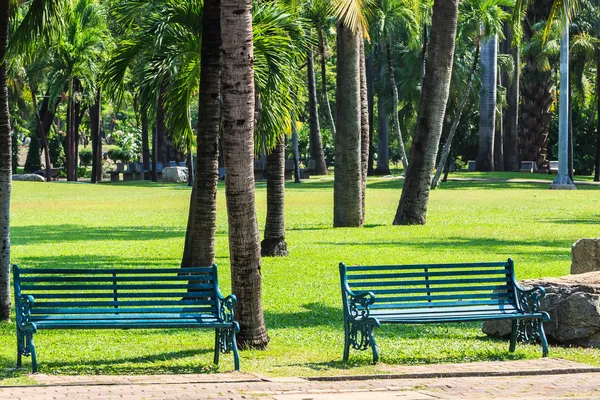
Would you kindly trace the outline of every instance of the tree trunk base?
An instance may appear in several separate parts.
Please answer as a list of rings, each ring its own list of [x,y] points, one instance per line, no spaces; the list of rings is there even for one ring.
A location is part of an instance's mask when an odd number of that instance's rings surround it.
[[[251,350],[249,349],[258,350],[265,350],[267,347],[270,339],[266,331],[257,337],[244,337],[241,332],[236,335],[236,339],[239,350]]]
[[[426,225],[426,221],[425,217],[407,216],[399,214],[395,218],[393,222],[393,225]]]
[[[372,171],[372,176],[384,176],[391,175],[391,173],[389,169],[387,170],[379,169],[377,168]]]
[[[286,256],[289,254],[287,248],[287,244],[284,238],[270,239],[264,239],[261,243],[261,257],[275,257]]]
[[[4,304],[0,306],[0,322],[10,322],[10,317],[11,305],[10,303],[8,304]]]

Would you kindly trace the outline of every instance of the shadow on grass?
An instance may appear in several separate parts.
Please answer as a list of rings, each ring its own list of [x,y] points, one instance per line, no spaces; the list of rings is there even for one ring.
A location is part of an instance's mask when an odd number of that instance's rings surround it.
[[[548,222],[558,224],[584,224],[600,225],[600,215],[595,216],[576,218],[560,218],[540,220],[539,222]]]
[[[183,238],[185,235],[185,227],[177,228],[158,226],[137,226],[115,227],[90,227],[73,224],[64,224],[60,225],[43,225],[15,226],[11,227],[11,234],[12,244],[19,245],[55,243],[59,240],[62,242],[71,241],[125,241],[132,240],[136,241],[145,240],[161,240],[175,238]]]
[[[391,247],[400,248],[425,248],[432,251],[436,248],[445,249],[477,249],[489,251],[497,251],[505,254],[509,257],[515,254],[531,256],[533,254],[539,253],[539,249],[531,250],[516,250],[515,247],[542,247],[548,249],[544,251],[544,256],[551,255],[561,256],[567,255],[572,243],[571,239],[561,240],[540,240],[536,241],[528,240],[520,241],[489,238],[457,238],[453,239],[412,242],[403,240],[395,241],[347,242],[326,242],[322,244],[341,246],[375,246],[383,248]]]

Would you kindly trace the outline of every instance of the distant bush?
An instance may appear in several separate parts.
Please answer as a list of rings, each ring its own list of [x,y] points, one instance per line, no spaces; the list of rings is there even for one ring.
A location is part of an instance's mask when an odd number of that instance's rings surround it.
[[[123,150],[119,147],[114,147],[110,148],[107,152],[108,157],[112,160],[116,162],[117,161],[123,161]]]
[[[92,164],[92,159],[93,155],[92,152],[90,148],[84,148],[79,151],[79,156],[81,164],[82,165],[86,167]]]

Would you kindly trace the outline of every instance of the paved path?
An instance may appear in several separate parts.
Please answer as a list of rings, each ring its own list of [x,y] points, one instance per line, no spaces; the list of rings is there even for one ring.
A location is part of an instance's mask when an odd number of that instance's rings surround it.
[[[0,387],[0,399],[20,400],[101,399],[254,399],[287,400],[397,400],[466,399],[594,399],[600,400],[600,369],[562,360],[548,359],[544,360],[438,365],[415,367],[390,367],[390,373],[387,378],[376,377],[365,377],[325,379],[321,378],[272,378],[239,373],[204,375],[191,375],[64,377],[35,375],[38,386]],[[487,373],[526,374],[518,376],[481,376]]]

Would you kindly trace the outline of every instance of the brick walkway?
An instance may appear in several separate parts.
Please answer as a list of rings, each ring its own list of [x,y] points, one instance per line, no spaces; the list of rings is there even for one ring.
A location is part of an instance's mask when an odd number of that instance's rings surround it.
[[[39,375],[34,377],[39,386],[10,387],[0,388],[0,399],[18,400],[101,399],[258,399],[285,400],[385,400],[470,399],[563,399],[594,398],[600,400],[600,370],[576,363],[557,359],[527,361],[479,363],[409,367],[389,367],[391,373],[385,378],[361,377],[357,379],[289,378],[270,378],[249,374],[239,374],[134,376],[62,377]],[[518,376],[481,376],[487,373],[499,373],[506,374],[527,374]]]

